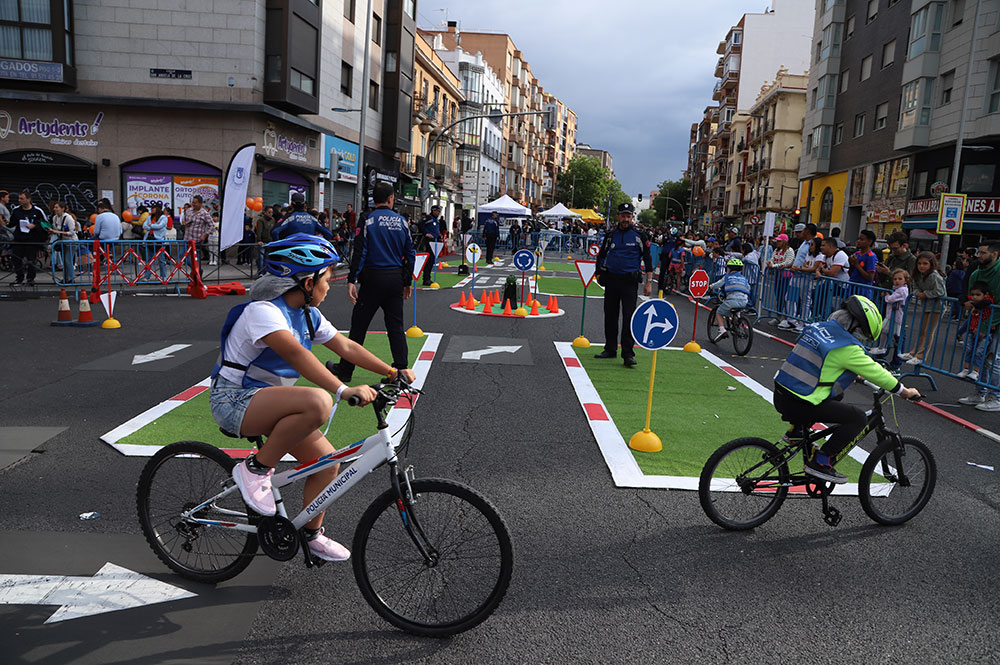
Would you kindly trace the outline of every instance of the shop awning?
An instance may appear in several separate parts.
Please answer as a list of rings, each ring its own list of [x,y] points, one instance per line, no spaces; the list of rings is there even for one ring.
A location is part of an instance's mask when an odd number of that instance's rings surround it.
[[[578,214],[585,222],[604,222],[604,218],[593,210],[591,209],[569,209],[574,213]]]

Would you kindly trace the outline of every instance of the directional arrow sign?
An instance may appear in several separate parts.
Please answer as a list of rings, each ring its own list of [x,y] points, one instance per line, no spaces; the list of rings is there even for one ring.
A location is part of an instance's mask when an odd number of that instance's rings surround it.
[[[483,356],[500,353],[515,353],[523,347],[520,346],[489,346],[484,349],[467,351],[462,353],[462,360],[480,360]]]
[[[60,605],[55,613],[46,620],[46,624],[186,598],[195,597],[195,594],[134,572],[111,563],[106,563],[94,577],[49,576],[39,575],[0,575],[0,604],[25,605]]]
[[[418,279],[426,263],[429,259],[430,255],[429,253],[419,253],[415,255],[413,279]]]
[[[638,345],[649,350],[662,349],[670,344],[677,332],[678,318],[676,311],[670,303],[662,299],[650,299],[641,304],[634,312],[630,325],[633,338]]]
[[[148,363],[173,357],[173,353],[187,348],[191,346],[190,344],[175,344],[150,353],[137,355],[133,355],[132,365]]]
[[[588,287],[594,278],[596,273],[596,262],[592,261],[577,260],[575,263],[579,276],[585,288]]]

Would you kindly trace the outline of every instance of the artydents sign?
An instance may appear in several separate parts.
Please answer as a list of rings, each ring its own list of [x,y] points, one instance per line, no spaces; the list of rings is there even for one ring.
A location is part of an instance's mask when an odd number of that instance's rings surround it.
[[[4,139],[10,134],[18,134],[22,136],[35,136],[45,139],[49,139],[50,144],[59,145],[98,146],[97,139],[90,138],[97,135],[104,117],[104,112],[99,112],[91,123],[79,121],[67,122],[55,118],[49,119],[21,117],[15,121],[6,111],[0,111],[0,139]]]
[[[308,147],[306,143],[300,142],[285,136],[277,133],[272,127],[267,127],[263,133],[263,140],[260,150],[269,157],[273,157],[282,152],[288,159],[295,161],[306,162]]]

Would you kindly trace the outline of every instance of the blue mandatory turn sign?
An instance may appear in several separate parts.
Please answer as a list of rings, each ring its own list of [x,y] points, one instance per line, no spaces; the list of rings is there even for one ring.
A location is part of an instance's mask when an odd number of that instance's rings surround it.
[[[648,350],[657,350],[667,347],[673,340],[676,334],[678,326],[678,315],[672,304],[662,299],[650,299],[637,307],[632,316],[630,326],[633,338],[638,345]]]
[[[526,272],[531,270],[534,266],[535,259],[531,251],[526,249],[516,251],[512,258],[513,265],[517,270]]]

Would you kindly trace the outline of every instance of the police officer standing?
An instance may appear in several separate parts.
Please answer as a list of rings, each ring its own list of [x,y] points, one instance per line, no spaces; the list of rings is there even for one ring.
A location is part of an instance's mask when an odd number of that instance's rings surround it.
[[[282,224],[272,231],[272,236],[277,239],[283,238],[296,233],[304,233],[312,235],[320,235],[328,240],[332,240],[332,232],[324,226],[314,217],[305,210],[305,199],[301,193],[296,192],[291,195],[291,203],[293,210],[285,219]]]
[[[617,354],[619,309],[622,315],[620,338],[622,357],[626,368],[635,366],[634,342],[630,328],[631,318],[637,304],[637,287],[643,280],[643,264],[645,268],[644,295],[650,296],[652,292],[653,276],[649,241],[646,235],[632,226],[634,207],[630,201],[617,206],[618,226],[606,235],[596,262],[599,284],[605,288],[604,310],[605,318],[605,347],[603,352],[596,354],[595,358],[614,358]]]
[[[412,295],[412,271],[415,260],[415,253],[406,219],[392,209],[394,199],[392,185],[380,181],[373,189],[374,208],[361,221],[355,241],[348,281],[348,294],[354,306],[348,338],[363,345],[369,325],[378,309],[382,309],[394,367],[401,370],[408,368],[408,349],[403,328],[403,301]],[[353,363],[341,359],[333,373],[345,383],[351,380],[354,369]],[[360,280],[360,292],[357,285]]]
[[[498,215],[495,211],[488,219],[480,223],[480,226],[486,247],[485,258],[485,262],[488,267],[493,262],[494,252],[499,235],[499,219]]]
[[[421,251],[427,252],[431,255],[425,264],[422,276],[422,286],[429,286],[432,282],[432,272],[436,258],[430,243],[439,241],[440,235],[440,216],[441,208],[437,205],[433,205],[429,216],[425,218],[422,224]]]

